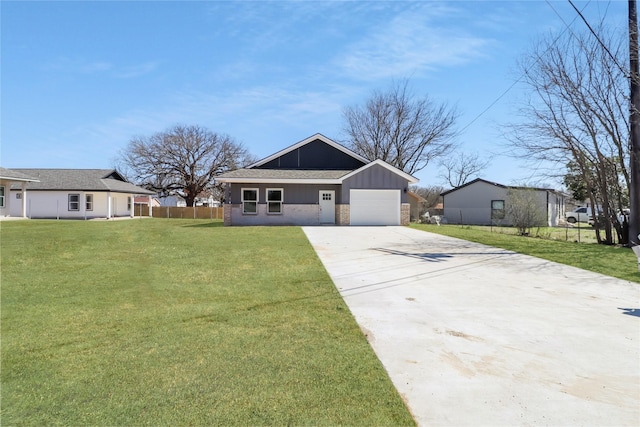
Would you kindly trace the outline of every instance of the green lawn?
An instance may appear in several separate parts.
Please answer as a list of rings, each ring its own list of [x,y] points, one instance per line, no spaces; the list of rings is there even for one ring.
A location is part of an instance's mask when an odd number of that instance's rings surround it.
[[[225,425],[414,425],[412,418],[299,227],[222,227],[220,222],[184,220],[138,219],[126,221],[27,221],[3,222],[0,227],[1,272],[2,394],[1,421],[3,425]]]
[[[540,230],[544,238],[518,236],[509,232],[508,228],[497,228],[451,225],[413,224],[414,228],[493,246],[577,267],[626,280],[640,283],[640,273],[638,273],[637,258],[630,248],[593,244],[575,243],[576,238],[564,241],[566,229],[546,230]],[[593,230],[585,229],[580,229],[581,237],[593,237]],[[575,238],[578,230],[572,230]],[[558,240],[550,240],[554,237]]]

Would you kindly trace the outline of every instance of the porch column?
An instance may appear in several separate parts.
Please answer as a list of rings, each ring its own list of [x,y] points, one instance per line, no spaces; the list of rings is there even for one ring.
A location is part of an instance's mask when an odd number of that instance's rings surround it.
[[[130,212],[130,218],[134,218],[135,216],[135,194],[131,194],[133,195],[129,196],[131,201],[130,206],[131,207]]]
[[[148,216],[150,217],[154,216],[152,214],[152,197],[150,194],[148,197]]]
[[[22,182],[21,185],[22,200],[21,201],[21,216],[24,218],[28,217],[27,216],[27,197],[26,182]]]
[[[109,192],[107,192],[107,219],[111,219],[112,203],[111,193]]]

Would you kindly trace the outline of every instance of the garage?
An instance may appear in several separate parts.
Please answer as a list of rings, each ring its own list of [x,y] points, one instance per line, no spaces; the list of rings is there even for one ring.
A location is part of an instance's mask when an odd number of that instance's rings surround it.
[[[350,225],[400,225],[400,215],[401,197],[400,190],[374,190],[350,189]]]

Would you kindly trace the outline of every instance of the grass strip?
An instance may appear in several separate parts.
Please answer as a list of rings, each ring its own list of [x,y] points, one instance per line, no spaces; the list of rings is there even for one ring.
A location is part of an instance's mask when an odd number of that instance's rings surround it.
[[[629,281],[640,283],[640,273],[638,273],[638,261],[632,250],[624,247],[580,243],[520,236],[501,232],[490,232],[488,228],[482,229],[453,225],[411,224],[413,228],[505,249],[580,268]]]

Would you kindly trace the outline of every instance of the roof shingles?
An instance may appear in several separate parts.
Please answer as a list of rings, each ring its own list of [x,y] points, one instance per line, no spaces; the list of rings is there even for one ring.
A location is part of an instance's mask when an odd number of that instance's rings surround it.
[[[302,170],[280,169],[250,169],[246,168],[232,171],[221,174],[218,178],[266,179],[298,179],[303,180],[307,179],[311,180],[320,179],[338,179],[352,172],[351,170]]]
[[[58,191],[94,191],[96,192],[107,191],[136,194],[154,194],[153,192],[137,186],[128,182],[116,171],[112,169],[11,169],[22,174],[38,179],[41,182],[32,182],[27,185],[27,190]]]

